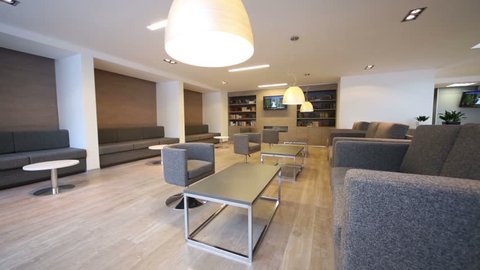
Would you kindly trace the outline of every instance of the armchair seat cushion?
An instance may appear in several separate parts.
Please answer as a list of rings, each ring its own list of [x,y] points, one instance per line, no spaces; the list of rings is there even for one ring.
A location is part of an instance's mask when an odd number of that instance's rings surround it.
[[[23,153],[13,153],[11,154],[5,154],[1,155],[0,162],[0,170],[5,170],[21,168],[22,167],[29,164],[29,157]]]
[[[214,166],[212,162],[205,161],[201,160],[196,160],[192,159],[187,161],[188,180],[198,178],[204,175],[214,171]]]
[[[257,143],[253,143],[249,142],[249,144],[248,142],[249,152],[254,151],[260,151],[261,147],[261,145]]]

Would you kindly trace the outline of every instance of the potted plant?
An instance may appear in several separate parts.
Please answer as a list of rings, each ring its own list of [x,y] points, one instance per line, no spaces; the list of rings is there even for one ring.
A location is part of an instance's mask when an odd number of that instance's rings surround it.
[[[447,125],[458,125],[461,123],[461,119],[465,119],[465,113],[458,111],[458,112],[454,110],[450,111],[445,110],[445,112],[440,114],[439,118],[444,121],[442,123],[442,124]]]
[[[417,126],[419,125],[423,125],[425,121],[426,121],[431,117],[427,116],[420,116],[416,117],[417,122]]]

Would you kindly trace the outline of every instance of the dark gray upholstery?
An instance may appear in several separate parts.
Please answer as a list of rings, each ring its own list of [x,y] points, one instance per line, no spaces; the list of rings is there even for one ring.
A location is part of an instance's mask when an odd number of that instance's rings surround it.
[[[274,144],[278,144],[279,142],[279,131],[274,129],[264,129],[262,135],[262,141],[263,143]]]
[[[366,131],[365,137],[368,138],[375,138],[375,134],[377,130],[380,123],[381,122],[371,122],[369,125],[369,126]]]
[[[339,137],[351,137],[376,138],[399,139],[405,139],[410,126],[404,124],[385,122],[374,122],[370,123],[366,122],[355,122],[352,129],[331,129],[328,142],[329,147],[333,143],[333,139]]]
[[[333,226],[335,241],[335,260],[337,269],[480,269],[480,183],[479,179],[478,156],[480,149],[480,124],[459,126],[419,126],[408,149],[404,149],[408,142],[401,143],[395,139],[390,142],[383,140],[379,145],[365,139],[351,140],[336,138],[334,145],[333,167],[331,173],[331,180],[333,200]],[[396,168],[408,168],[422,173],[391,172]],[[400,167],[399,159],[405,153]],[[370,170],[360,170],[360,166]],[[380,151],[380,145],[385,148]],[[390,153],[394,157],[387,157]],[[381,157],[368,157],[376,155]],[[379,171],[385,169],[392,171]]]
[[[173,144],[163,148],[163,157],[164,177],[166,182],[175,185],[184,187],[188,186],[201,179],[215,172],[215,160],[214,145],[207,143],[187,143],[183,144]]]
[[[185,140],[187,142],[202,142],[213,143],[217,143],[220,141],[212,137],[218,136],[222,135],[221,134],[217,132],[209,132],[209,130],[208,125],[189,125],[185,127],[185,135],[186,133]]]
[[[259,133],[242,133],[238,134],[234,134],[233,138],[234,144],[234,153],[238,154],[245,155],[245,160],[247,163],[247,156],[248,156],[253,153],[257,152],[261,150],[261,134]]]
[[[13,132],[14,143],[15,147],[15,152],[21,152],[42,150],[60,148],[65,148],[69,147],[69,136],[67,130],[52,130],[50,131],[23,131]]]
[[[408,173],[412,173],[432,175],[439,175],[443,165],[457,137],[460,126],[452,125],[430,126],[425,125],[417,127],[411,147],[410,146],[404,158],[400,171]]]
[[[58,170],[59,177],[75,173],[84,172],[86,169],[86,150],[69,147],[69,136],[67,130],[48,130],[45,131],[0,132],[0,148],[3,153],[0,153],[0,189],[8,188],[49,179],[50,177],[50,170],[33,172],[29,171],[24,171],[22,167],[29,164],[39,162],[63,159],[75,159],[79,160],[79,164],[74,166]]]
[[[366,131],[368,128],[370,123],[365,121],[361,121],[357,122],[354,122],[353,126],[352,127],[353,130],[357,130]]]
[[[381,122],[378,126],[374,135],[374,138],[382,138],[401,139],[405,139],[405,137],[408,131],[409,127],[408,125],[393,123]]]
[[[149,150],[148,147],[152,145],[179,143],[179,138],[164,138],[164,127],[160,126],[156,127],[115,128],[99,129],[98,131],[100,162],[101,168],[135,160],[152,157],[160,155],[160,151]]]
[[[13,139],[13,133],[11,132],[0,132],[0,154],[12,153],[15,151]]]

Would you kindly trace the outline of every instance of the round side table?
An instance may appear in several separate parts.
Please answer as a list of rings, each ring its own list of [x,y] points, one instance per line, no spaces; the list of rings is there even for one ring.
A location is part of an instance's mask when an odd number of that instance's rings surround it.
[[[217,139],[218,139],[220,143],[221,148],[225,148],[222,146],[224,146],[224,142],[229,140],[229,136],[215,136],[212,138]]]
[[[67,167],[74,166],[79,164],[79,160],[54,160],[56,161],[51,161],[35,163],[23,166],[23,170],[28,171],[32,171],[51,170],[51,181],[52,187],[45,188],[38,190],[33,193],[35,196],[48,195],[55,195],[65,190],[73,189],[75,186],[71,184],[67,185],[58,185],[58,178],[57,169]]]
[[[164,144],[160,145],[152,145],[148,147],[148,149],[153,150],[160,151],[160,161],[156,163],[158,164],[162,164],[162,155],[163,157],[161,150],[162,152],[162,150],[166,145],[167,144]]]

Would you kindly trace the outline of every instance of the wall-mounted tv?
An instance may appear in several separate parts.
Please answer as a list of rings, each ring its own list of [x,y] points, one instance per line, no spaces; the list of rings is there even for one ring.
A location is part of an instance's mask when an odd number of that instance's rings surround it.
[[[263,106],[264,110],[284,110],[288,107],[287,106],[282,103],[283,99],[283,95],[278,95],[280,96],[264,96],[263,99]]]
[[[463,107],[480,108],[480,91],[465,91],[467,92],[463,92],[459,107]]]

